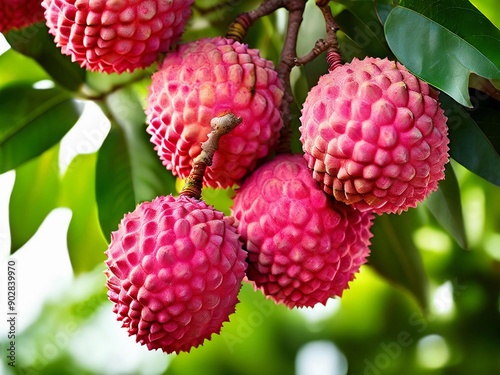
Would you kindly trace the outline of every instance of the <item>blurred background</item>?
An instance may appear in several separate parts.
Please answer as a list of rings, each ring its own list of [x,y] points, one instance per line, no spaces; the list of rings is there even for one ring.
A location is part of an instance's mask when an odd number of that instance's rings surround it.
[[[90,248],[103,239],[88,238],[88,256],[85,239],[79,243],[82,259],[98,265],[83,272],[75,272],[67,248],[67,233],[73,214],[69,208],[52,209],[33,237],[10,257],[9,202],[17,173],[11,171],[0,175],[0,310],[7,312],[5,279],[6,261],[15,259],[17,266],[17,307],[16,368],[7,365],[7,325],[4,313],[0,327],[0,374],[89,375],[93,374],[120,375],[256,374],[325,375],[376,375],[380,374],[479,375],[500,374],[500,188],[475,175],[459,164],[452,161],[460,192],[467,249],[444,229],[424,204],[398,218],[405,241],[398,245],[403,262],[394,262],[397,251],[382,251],[394,245],[394,238],[382,230],[384,222],[376,219],[377,252],[361,270],[341,299],[331,299],[326,306],[292,310],[267,300],[248,283],[243,285],[237,310],[220,334],[189,353],[173,355],[149,351],[135,342],[117,322],[106,294],[102,252]],[[93,102],[83,102],[83,116],[62,140],[56,156],[60,174],[75,162],[85,165],[102,143],[109,129],[109,122]],[[276,61],[285,27],[285,14],[279,11],[273,18],[260,20],[248,37],[249,44],[260,48],[262,55]],[[0,72],[0,77],[13,74],[39,77],[40,88],[53,83],[27,58],[13,53],[0,35],[0,58],[14,70]],[[210,29],[201,17],[196,18],[187,39],[214,34],[240,11],[252,9],[258,2],[250,1],[213,17]],[[326,71],[325,62],[319,60],[304,68],[294,70],[294,90],[297,102],[294,119],[307,92],[304,88]],[[305,54],[323,33],[323,28],[308,5],[299,45],[299,55]],[[412,271],[421,266],[426,276],[422,294],[391,280],[395,273],[385,272],[382,265],[406,264],[410,271],[404,273],[408,285],[418,284],[412,277]],[[473,1],[498,27],[500,20],[498,1]],[[205,193],[207,200],[226,212],[230,205],[229,192],[210,192]],[[406,243],[419,250],[418,267],[411,263],[414,258],[404,255]],[[15,212],[18,221],[32,212]],[[141,82],[137,89],[144,94],[147,82]]]
[[[49,375],[78,374],[270,374],[322,375],[399,374],[500,374],[500,190],[463,169],[458,168],[470,249],[462,250],[449,235],[433,222],[419,226],[411,233],[412,239],[421,252],[430,283],[430,300],[426,309],[422,310],[410,294],[391,285],[368,265],[364,266],[341,299],[331,299],[327,305],[292,311],[267,300],[248,283],[243,286],[237,311],[225,325],[221,334],[188,354],[166,355],[160,352],[151,352],[135,343],[120,326],[111,310],[112,305],[106,298],[105,281],[101,264],[92,272],[74,278],[65,246],[65,232],[71,215],[67,209],[57,209],[49,215],[33,239],[14,255],[18,272],[18,332],[16,369],[9,368],[3,355],[1,374],[45,374]],[[6,228],[6,206],[9,186],[13,183],[12,174],[1,175],[1,228]],[[2,259],[6,259],[8,237],[2,232]],[[6,325],[2,322],[1,347],[5,347]],[[3,287],[1,302],[7,301]]]

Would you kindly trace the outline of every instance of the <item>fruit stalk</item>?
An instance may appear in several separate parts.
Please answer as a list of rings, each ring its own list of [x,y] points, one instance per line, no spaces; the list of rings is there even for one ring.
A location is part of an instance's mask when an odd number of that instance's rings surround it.
[[[303,15],[305,8],[306,1],[301,0],[295,1],[288,1],[286,7],[289,12],[287,30],[285,37],[283,48],[281,52],[280,61],[276,70],[284,88],[284,95],[281,108],[283,123],[283,127],[280,134],[280,140],[277,149],[277,153],[287,153],[291,152],[290,143],[292,135],[291,122],[292,117],[291,115],[290,106],[294,99],[290,82],[290,73],[295,64],[297,54],[296,49],[299,29],[303,19]]]
[[[295,58],[294,62],[296,66],[304,65],[310,62],[324,52],[326,52],[326,59],[330,70],[334,69],[338,66],[343,64],[343,60],[340,53],[336,33],[339,29],[339,27],[334,19],[329,6],[329,1],[319,0],[315,3],[320,9],[325,20],[326,30],[326,38],[318,40],[312,50],[304,56]]]
[[[241,117],[237,117],[232,113],[225,113],[212,119],[211,124],[212,131],[208,135],[207,141],[203,142],[201,146],[202,151],[193,161],[193,167],[190,174],[186,180],[185,185],[180,193],[180,196],[186,196],[197,199],[201,198],[202,182],[206,168],[212,165],[213,157],[218,147],[220,138],[231,131],[239,124],[243,121]]]
[[[278,9],[286,6],[289,1],[283,0],[264,0],[256,9],[251,11],[239,14],[235,20],[228,26],[226,33],[226,37],[237,41],[242,43],[247,33],[249,28],[260,18],[270,14],[274,12]]]
[[[316,4],[320,9],[322,13],[325,20],[326,28],[326,41],[327,46],[326,53],[326,57],[327,63],[329,67],[329,71],[333,71],[337,67],[343,64],[343,60],[339,50],[339,46],[337,38],[335,33],[340,29],[334,18],[332,14],[331,10],[329,6],[329,1],[321,0],[317,0]]]

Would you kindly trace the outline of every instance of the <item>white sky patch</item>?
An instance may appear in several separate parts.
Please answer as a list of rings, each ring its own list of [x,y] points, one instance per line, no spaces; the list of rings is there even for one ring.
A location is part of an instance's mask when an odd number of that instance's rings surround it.
[[[285,8],[281,8],[276,11],[276,26],[277,32],[282,34],[284,35],[286,31],[288,16],[288,12]]]
[[[306,344],[299,349],[296,359],[296,371],[295,375],[347,375],[348,365],[347,360],[345,356],[332,342],[326,341],[314,341]]]
[[[110,122],[102,112],[98,105],[93,102],[85,102],[83,112],[81,117],[69,132],[65,135],[61,141],[61,147],[59,157],[59,166],[61,173],[64,173],[75,157],[80,154],[89,154],[95,152],[100,148],[110,129]]]
[[[10,49],[11,48],[7,41],[6,40],[3,34],[0,33],[0,55],[4,53]]]
[[[44,302],[51,296],[60,292],[72,281],[73,274],[66,246],[66,233],[71,216],[70,210],[62,208],[53,211],[47,216],[36,233],[24,246],[11,256],[4,260],[4,263],[11,259],[15,260],[17,285],[16,298],[16,308],[19,316],[17,329],[19,334],[36,320],[43,307]]]
[[[72,280],[72,270],[66,245],[66,233],[71,216],[70,210],[61,208],[53,211],[49,214],[33,237],[20,249],[10,257],[10,249],[11,243],[10,234],[8,205],[15,178],[15,172],[11,171],[0,175],[0,268],[3,272],[9,260],[16,260],[16,309],[19,315],[17,330],[19,334],[25,329],[36,319],[48,297],[59,291]],[[2,278],[0,281],[1,311],[7,311],[6,303],[7,299],[4,295],[6,288],[5,284],[6,280]],[[3,338],[6,325],[0,323],[0,333]]]
[[[326,305],[318,304],[313,307],[304,308],[296,309],[297,312],[303,316],[304,316],[308,323],[313,323],[313,324],[329,318],[333,316],[340,309],[341,305],[341,298],[331,298],[327,301]]]
[[[50,80],[42,80],[33,84],[33,88],[38,90],[42,90],[54,88],[55,86],[54,82]]]
[[[425,368],[436,369],[440,368],[446,365],[450,358],[450,351],[446,342],[444,338],[439,335],[433,334],[424,337],[420,339],[417,345],[417,359],[420,365]]]
[[[172,357],[159,350],[150,352],[146,347],[135,342],[135,336],[129,337],[127,332],[116,319],[116,315],[112,312],[111,303],[100,308],[92,318],[83,326],[78,331],[72,338],[69,347],[70,353],[80,366],[96,373],[112,375],[160,375],[165,371]],[[110,358],[119,358],[119,360],[110,360]]]
[[[20,249],[13,256],[9,258],[11,245],[9,219],[9,201],[15,178],[15,171],[10,171],[0,175],[0,267],[4,268],[8,260],[14,258],[17,264],[17,308],[22,317],[19,321],[17,328],[19,333],[35,320],[43,307],[44,302],[51,296],[55,295],[66,285],[72,281],[73,275],[66,242],[67,229],[72,215],[70,209],[60,208],[54,210],[47,216],[34,236]],[[86,102],[83,115],[77,123],[65,136],[61,142],[59,161],[61,173],[65,170],[76,155],[82,153],[92,153],[99,149],[110,129],[109,122],[95,103]],[[48,80],[36,82],[34,86],[37,90],[53,87],[53,82]],[[7,298],[2,298],[0,304],[1,311],[6,311],[5,302]],[[0,327],[0,333],[7,328],[3,323]],[[3,287],[0,292],[1,296],[7,288]],[[0,280],[0,286],[4,286],[4,280]]]
[[[431,308],[432,312],[440,316],[445,317],[449,317],[453,314],[454,310],[453,290],[453,286],[451,281],[447,281],[436,288],[433,294]]]

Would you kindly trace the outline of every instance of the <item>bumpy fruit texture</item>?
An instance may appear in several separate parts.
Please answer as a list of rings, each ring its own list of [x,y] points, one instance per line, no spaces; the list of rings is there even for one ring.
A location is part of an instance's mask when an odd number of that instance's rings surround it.
[[[191,6],[195,0],[173,0],[169,1],[155,0],[43,0],[42,4],[46,9],[45,16],[49,32],[54,35],[56,44],[60,47],[63,54],[71,55],[73,61],[90,70],[111,73],[115,72],[119,73],[147,67],[157,60],[159,53],[167,52],[180,38],[184,30],[185,25],[191,14]]]
[[[239,223],[238,229],[246,246],[248,253],[248,264],[247,275],[263,293],[278,303],[284,303],[288,308],[313,306],[318,303],[325,304],[330,297],[341,295],[368,256],[373,214],[363,213],[341,202],[336,201],[321,190],[313,179],[304,159],[301,155],[279,155],[269,162],[261,166],[248,177],[237,192],[232,210]]]
[[[152,135],[151,140],[164,165],[175,174],[183,178],[189,176],[193,159],[201,152],[200,143],[204,141],[211,129],[209,120],[229,110],[244,120],[232,132],[221,139],[218,150],[215,154],[212,166],[207,169],[203,181],[206,186],[217,187],[227,187],[238,183],[243,176],[255,168],[257,161],[266,156],[277,142],[282,124],[280,109],[283,92],[281,84],[271,62],[261,57],[258,51],[238,42],[220,37],[203,39],[180,46],[177,51],[167,55],[160,69],[152,77],[152,83],[149,89],[148,104],[146,111],[149,125],[147,131]]]
[[[222,213],[193,198],[167,196],[143,203],[123,218],[117,231],[112,233],[112,240],[106,253],[108,298],[114,303],[114,311],[130,335],[136,335],[136,341],[150,349],[160,349],[168,353],[186,351],[201,344],[214,333],[219,333],[222,325],[234,311],[246,266],[245,259],[246,255],[231,218],[224,217]]]
[[[445,115],[439,105],[437,92],[413,75],[403,65],[384,59],[366,58],[362,60],[356,59],[321,77],[317,85],[311,89],[303,106],[300,131],[303,148],[308,165],[313,171],[313,176],[327,193],[332,194],[335,198],[361,210],[372,210],[376,213],[399,213],[415,206],[438,188],[438,181],[444,178],[444,167],[448,160],[448,132]]]
[[[13,29],[19,29],[44,20],[44,12],[41,4],[41,0],[2,0],[0,3],[0,32],[7,32]]]

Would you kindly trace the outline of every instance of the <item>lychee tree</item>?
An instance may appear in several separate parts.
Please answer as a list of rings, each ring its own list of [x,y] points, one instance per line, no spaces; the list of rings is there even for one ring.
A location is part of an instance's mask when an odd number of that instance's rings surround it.
[[[313,340],[326,340],[336,344],[351,373],[421,374],[424,369],[439,368],[439,373],[488,374],[498,365],[499,331],[500,194],[500,22],[494,1],[480,0],[405,1],[337,0],[188,1],[178,0],[7,0],[0,5],[0,31],[11,48],[0,56],[0,173],[16,173],[9,204],[10,255],[14,256],[35,234],[50,211],[65,206],[73,212],[67,233],[67,247],[75,279],[87,276],[97,280],[80,302],[90,308],[76,320],[79,326],[101,306],[115,313],[133,340],[151,350],[180,354],[164,373],[197,373],[210,366],[212,373],[289,373],[294,369],[293,359],[300,347]],[[76,364],[64,347],[56,359],[40,365],[21,356],[18,369],[43,373],[87,373],[90,369],[67,370]],[[310,330],[297,314],[302,307],[321,308],[332,300],[341,301],[340,311],[318,330]],[[33,326],[57,331],[58,317],[71,316],[79,302],[61,300],[59,312],[49,304]],[[100,113],[102,123],[87,128],[85,136],[66,146],[90,108]],[[448,354],[440,354],[441,362],[425,357],[425,338],[442,338]],[[444,315],[435,307],[445,300],[435,294],[442,285],[449,285],[452,314]],[[42,329],[20,335],[28,342],[43,346]]]

